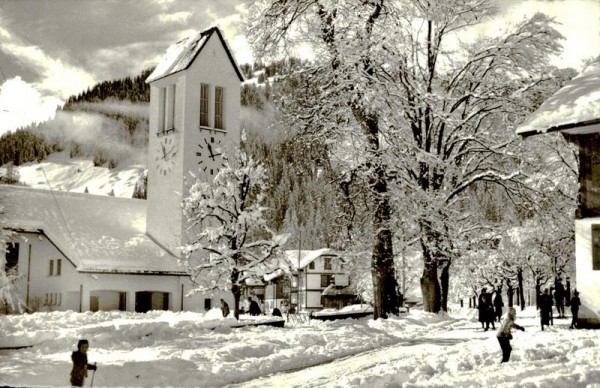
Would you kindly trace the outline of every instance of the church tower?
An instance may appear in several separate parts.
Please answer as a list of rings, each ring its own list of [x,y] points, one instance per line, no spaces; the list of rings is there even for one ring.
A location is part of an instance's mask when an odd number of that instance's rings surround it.
[[[239,112],[240,108],[240,87],[244,78],[221,32],[216,26],[207,30],[184,39],[169,47],[164,57],[146,81],[151,86],[150,103],[148,173],[146,223],[146,232],[152,239],[172,253],[177,254],[177,248],[186,242],[186,222],[181,205],[194,178],[189,174],[211,181],[222,164],[223,151],[239,148],[240,136]]]

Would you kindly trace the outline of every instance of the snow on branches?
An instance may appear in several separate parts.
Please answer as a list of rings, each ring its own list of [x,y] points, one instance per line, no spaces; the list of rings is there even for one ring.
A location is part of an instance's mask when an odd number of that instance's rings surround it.
[[[196,286],[191,293],[218,290],[232,290],[235,300],[235,316],[238,317],[240,290],[247,279],[262,280],[264,275],[280,268],[285,269],[281,248],[287,239],[287,235],[275,235],[267,226],[265,220],[265,208],[262,204],[267,186],[264,166],[240,151],[232,159],[230,156],[211,182],[198,178],[189,189],[189,195],[183,200],[183,210],[188,222],[189,243],[181,247],[184,256],[182,260],[188,268]]]
[[[17,311],[21,311],[21,302],[16,288],[19,277],[17,272],[13,270],[6,271],[6,259],[7,245],[13,234],[9,229],[3,227],[2,222],[2,208],[0,208],[0,306],[9,306],[10,309]]]

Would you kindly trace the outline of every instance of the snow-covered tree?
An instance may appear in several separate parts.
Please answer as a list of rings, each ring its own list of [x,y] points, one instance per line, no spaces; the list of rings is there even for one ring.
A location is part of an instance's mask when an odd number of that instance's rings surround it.
[[[260,53],[275,53],[301,42],[311,44],[317,54],[314,66],[303,73],[297,94],[280,101],[290,123],[295,123],[305,135],[327,140],[335,161],[349,173],[360,174],[370,189],[368,202],[372,204],[373,253],[372,258],[376,318],[396,311],[393,236],[391,225],[397,216],[418,227],[414,236],[425,263],[421,283],[425,309],[434,312],[446,307],[451,262],[459,255],[461,233],[473,229],[461,209],[471,187],[481,182],[497,183],[514,197],[522,187],[514,128],[528,110],[528,93],[550,75],[546,67],[548,57],[559,49],[560,34],[552,27],[552,20],[541,14],[535,14],[495,37],[472,38],[473,26],[489,19],[496,11],[492,0],[407,0],[390,2],[385,0],[331,2],[308,0],[263,0],[255,4],[249,35]]]
[[[362,1],[326,2],[307,0],[282,1],[267,0],[253,3],[249,35],[259,56],[279,54],[282,49],[299,37],[304,41],[310,43],[317,52],[317,62],[292,82],[298,87],[280,102],[285,121],[302,136],[309,137],[329,145],[332,152],[338,156],[337,161],[349,176],[358,171],[367,185],[368,200],[371,205],[371,268],[373,287],[374,319],[398,313],[397,283],[395,274],[387,170],[382,158],[384,146],[382,136],[386,125],[382,117],[381,107],[384,100],[378,97],[376,73],[381,65],[380,57],[382,31],[392,27],[383,1]],[[357,155],[346,159],[345,154]]]
[[[14,269],[7,271],[6,255],[9,241],[13,234],[9,229],[5,228],[2,218],[3,215],[2,208],[0,208],[0,306],[8,307],[12,310],[17,311],[21,311],[21,304],[16,287],[19,276]]]
[[[267,188],[265,170],[263,166],[240,151],[235,158],[228,156],[225,166],[221,168],[212,181],[199,178],[190,186],[189,195],[183,200],[183,209],[188,221],[189,243],[182,247],[184,256],[183,261],[188,268],[195,286],[191,293],[221,290],[230,290],[234,297],[234,317],[239,318],[239,302],[242,288],[247,279],[262,279],[263,275],[279,268],[286,270],[282,255],[281,247],[286,241],[286,235],[275,235],[268,227],[265,221],[265,213],[267,209],[263,206],[264,194]]]

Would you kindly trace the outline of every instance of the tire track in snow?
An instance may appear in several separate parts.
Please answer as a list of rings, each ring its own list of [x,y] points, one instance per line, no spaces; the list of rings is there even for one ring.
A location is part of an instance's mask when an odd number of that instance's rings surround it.
[[[406,339],[374,349],[365,350],[309,365],[287,369],[263,377],[253,378],[232,383],[224,386],[229,388],[242,387],[250,388],[255,387],[259,388],[272,386],[281,387],[309,387],[320,386],[335,381],[344,376],[349,369],[355,374],[363,370],[372,368],[379,364],[401,358],[406,352],[389,353],[385,351],[395,348],[409,350],[413,346],[431,346],[435,348],[442,346],[451,346],[470,341],[466,339],[428,337],[430,338]],[[322,368],[333,363],[339,363],[343,367],[337,368]],[[317,379],[326,379],[321,384]],[[338,373],[334,372],[339,369]]]

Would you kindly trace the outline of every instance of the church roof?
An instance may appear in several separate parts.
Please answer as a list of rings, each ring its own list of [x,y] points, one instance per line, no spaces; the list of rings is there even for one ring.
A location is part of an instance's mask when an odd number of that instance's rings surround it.
[[[591,64],[580,74],[567,83],[539,107],[517,130],[517,134],[524,136],[556,131],[567,131],[577,128],[578,132],[585,131],[599,131],[600,117],[600,58]]]
[[[170,46],[161,60],[154,70],[146,80],[147,84],[170,75],[188,69],[213,34],[216,33],[224,47],[230,61],[236,72],[241,82],[243,82],[244,78],[237,63],[234,58],[228,45],[224,39],[220,29],[215,26],[206,30],[187,37]]]
[[[86,194],[36,189],[16,186],[0,185],[0,206],[2,206],[2,224],[13,229],[28,232],[42,232],[76,267],[79,272],[159,274],[168,274],[181,275],[186,271],[178,264],[178,260],[146,235],[146,201],[142,200]]]

